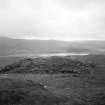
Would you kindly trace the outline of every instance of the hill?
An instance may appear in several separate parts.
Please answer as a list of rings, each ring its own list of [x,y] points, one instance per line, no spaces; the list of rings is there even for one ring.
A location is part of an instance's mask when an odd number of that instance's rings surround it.
[[[26,56],[36,56],[41,54],[52,53],[61,53],[65,52],[70,53],[81,53],[98,54],[104,54],[105,52],[105,42],[104,40],[100,41],[96,40],[87,41],[89,40],[83,41],[70,41],[70,42],[54,40],[31,40],[19,39],[15,39],[3,37],[0,37],[0,57],[3,56],[20,56],[18,57],[23,56],[21,57]]]
[[[91,55],[79,56],[72,56],[72,59],[82,61],[80,62],[89,63],[94,63],[96,65],[104,65],[105,63],[105,55],[103,54],[89,54]]]
[[[50,57],[27,58],[18,61],[1,69],[0,80],[0,91],[0,96],[1,94],[0,101],[1,105],[5,105],[4,102],[7,105],[11,105],[12,104],[16,105],[20,104],[23,105],[27,105],[27,102],[29,105],[33,105],[35,104],[40,105],[44,105],[43,102],[47,105],[104,105],[105,103],[105,70],[104,61],[105,55],[87,55],[89,56],[84,56],[80,57],[77,56],[73,57],[69,56],[61,57],[56,56]],[[8,101],[9,104],[7,104]]]
[[[1,68],[8,65],[13,64],[13,63],[18,61],[24,58],[25,57],[14,57],[8,56],[6,57],[0,57],[0,68]]]
[[[24,58],[25,57],[37,57],[44,54],[65,53],[78,53],[76,54],[81,53],[79,54],[84,53],[92,55],[92,58],[88,56],[89,57],[83,57],[85,58],[80,57],[80,60],[85,61],[83,60],[90,59],[94,59],[93,55],[101,55],[99,54],[105,55],[105,42],[104,40],[98,41],[100,40],[94,40],[88,41],[90,40],[82,41],[72,41],[68,42],[55,40],[31,40],[19,39],[15,39],[4,37],[0,37],[0,68],[11,64],[19,60]]]
[[[76,52],[81,53],[82,52],[92,54],[105,54],[105,45],[104,47],[105,43],[105,40],[85,40],[81,41],[82,40],[78,41],[75,41],[71,42],[67,50],[69,52]]]
[[[49,74],[62,73],[77,73],[86,72],[90,72],[93,68],[92,64],[86,63],[81,62],[77,60],[72,60],[71,57],[60,57],[54,56],[52,57],[48,57],[44,58],[40,57],[36,58],[26,58],[22,60],[16,62],[10,65],[6,66],[2,69],[1,70],[2,73],[45,73]]]
[[[63,41],[49,40],[31,40],[19,39],[5,38],[1,37],[3,38],[0,38],[0,56],[32,56],[30,55],[36,56],[40,54],[51,52],[63,52],[62,50],[66,49],[64,48],[68,46],[68,43]]]
[[[0,86],[0,105],[53,105],[58,104],[62,102],[63,104],[63,100],[60,99],[55,96],[50,92],[46,89],[45,90],[44,86],[39,83],[34,83],[34,82],[30,80],[26,80],[12,79],[4,79],[6,78],[2,79],[4,78],[0,79],[0,84],[3,84],[1,85]]]

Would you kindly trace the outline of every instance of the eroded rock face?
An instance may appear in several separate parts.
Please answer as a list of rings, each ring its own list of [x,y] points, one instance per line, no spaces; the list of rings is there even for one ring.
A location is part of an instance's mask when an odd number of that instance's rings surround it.
[[[56,105],[54,104],[59,103],[59,99],[58,99],[51,93],[46,89],[45,90],[44,86],[39,83],[34,83],[31,81],[20,80],[6,79],[0,79],[0,105]]]

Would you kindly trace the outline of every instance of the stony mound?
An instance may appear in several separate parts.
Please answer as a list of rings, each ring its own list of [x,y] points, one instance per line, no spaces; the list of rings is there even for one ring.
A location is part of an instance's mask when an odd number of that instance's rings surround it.
[[[92,64],[87,63],[83,63],[83,62],[77,60],[73,60],[69,57],[58,57],[54,56],[56,57],[50,57],[44,58],[38,57],[40,58],[26,58],[15,63],[14,63],[11,65],[5,66],[2,70],[1,68],[1,73],[46,73],[50,74],[55,73],[78,73],[86,71],[84,72],[90,72],[93,68]]]

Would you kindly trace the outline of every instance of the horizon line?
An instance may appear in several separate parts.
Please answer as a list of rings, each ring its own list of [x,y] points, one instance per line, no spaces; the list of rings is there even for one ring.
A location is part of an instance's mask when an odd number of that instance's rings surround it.
[[[49,40],[60,41],[68,42],[75,41],[105,41],[105,39],[73,39],[69,40],[63,39],[65,40],[61,39],[49,38],[40,38],[36,37],[30,38],[32,37],[28,38],[29,37],[21,38],[12,37],[4,36],[0,36],[0,38],[5,38],[14,39],[27,40],[42,40],[49,41],[47,40],[51,41]]]

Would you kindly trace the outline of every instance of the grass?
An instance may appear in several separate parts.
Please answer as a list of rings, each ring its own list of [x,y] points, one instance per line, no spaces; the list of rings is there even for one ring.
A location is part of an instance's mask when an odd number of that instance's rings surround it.
[[[92,77],[89,81],[83,79],[85,78],[81,77],[74,77],[70,74],[52,74],[54,75],[46,74],[27,74],[1,74],[0,77],[2,79],[8,79],[12,80],[16,82],[17,81],[23,81],[22,84],[26,81],[30,82],[30,80],[32,84],[37,83],[41,85],[43,90],[44,89],[47,91],[44,91],[44,96],[47,96],[45,95],[50,94],[51,101],[49,98],[50,101],[48,105],[104,105],[105,103],[104,98],[105,100],[105,86],[104,81],[96,80],[92,81]],[[29,87],[31,87],[33,87],[28,84],[28,87],[27,86],[27,84],[22,86],[25,88],[29,88],[29,89],[28,89],[30,92],[35,93],[33,96],[36,94],[35,90],[35,88],[33,91],[33,88],[30,88]],[[39,104],[35,104],[36,105],[44,105],[43,102]],[[43,100],[43,96],[40,92],[40,98],[42,97]],[[36,98],[35,97],[30,97],[34,100],[36,100]],[[48,98],[44,98],[44,101],[48,100],[46,99]],[[8,82],[5,84],[7,87]],[[19,85],[21,85],[20,83],[18,82]],[[27,94],[23,95],[26,96],[27,96]],[[2,84],[2,83],[4,80],[0,83]],[[13,82],[13,86],[15,86],[14,84]],[[33,103],[35,102],[33,102],[32,105],[34,105]],[[101,85],[98,84],[100,83]],[[25,104],[27,105],[26,102]],[[8,92],[7,94],[9,94]],[[22,105],[24,105],[23,103]],[[55,100],[56,99],[58,100]]]
[[[105,79],[104,75],[105,73],[104,66],[102,65],[97,65],[93,67],[87,64],[85,66],[84,64],[79,62],[75,62],[70,60],[71,64],[67,64],[69,63],[69,60],[67,58],[67,62],[65,61],[64,60],[66,59],[59,59],[57,62],[59,63],[56,63],[56,59],[54,57],[53,62],[49,60],[45,63],[46,60],[41,59],[39,60],[38,58],[38,61],[31,59],[26,59],[24,62],[24,60],[19,63],[14,63],[14,65],[10,66],[6,66],[8,67],[6,69],[10,70],[10,72],[3,72],[6,74],[0,74],[0,97],[0,105],[105,105]],[[34,63],[38,65],[38,68],[48,67],[50,65],[56,67],[58,71],[58,67],[57,65],[61,65],[65,68],[62,70],[66,70],[67,65],[69,65],[70,69],[71,70],[72,70],[71,67],[75,70],[75,65],[81,72],[81,68],[82,66],[83,72],[79,73],[63,73],[59,72],[55,73],[47,73],[42,74],[40,73],[38,74],[30,72],[24,73],[29,70],[27,69],[26,71],[25,68],[25,67],[32,68],[36,65],[32,64]],[[91,70],[94,72],[84,72],[84,70],[86,70],[91,71]],[[17,72],[19,70],[19,73],[16,72],[14,73],[15,68]],[[65,62],[67,63],[65,65],[64,63],[64,61]],[[16,69],[15,67],[20,67]],[[18,69],[20,68],[24,68],[24,69]],[[30,69],[29,71],[31,70],[33,70],[34,69]],[[21,74],[21,70],[23,70],[22,72]],[[40,62],[40,60],[41,60],[43,61]],[[63,60],[63,64],[63,66],[62,63]],[[41,65],[45,65],[43,66],[41,66]],[[12,70],[10,69],[11,67],[12,69]],[[46,68],[43,69],[46,70]],[[50,71],[50,70],[51,69],[47,70]],[[47,63],[47,67],[46,65]]]
[[[3,84],[1,85],[0,86],[0,105],[58,105],[56,104],[61,105],[58,103],[62,103],[60,102],[64,103],[64,100],[59,100],[61,99],[55,96],[50,92],[46,89],[45,90],[44,86],[39,83],[37,83],[27,80],[29,81],[25,80],[11,79],[4,78],[6,79],[0,79],[0,84]]]

